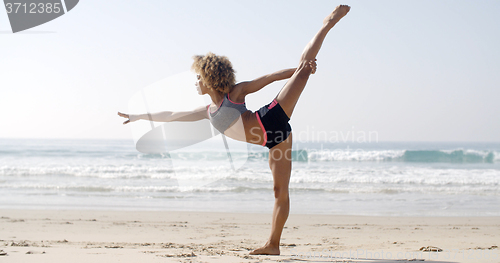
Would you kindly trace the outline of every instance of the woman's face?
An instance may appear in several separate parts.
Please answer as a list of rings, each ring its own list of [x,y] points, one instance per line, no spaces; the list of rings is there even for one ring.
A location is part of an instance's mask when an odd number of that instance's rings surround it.
[[[203,95],[207,93],[207,89],[202,80],[200,75],[198,73],[197,78],[197,80],[195,84],[196,87],[199,95]]]

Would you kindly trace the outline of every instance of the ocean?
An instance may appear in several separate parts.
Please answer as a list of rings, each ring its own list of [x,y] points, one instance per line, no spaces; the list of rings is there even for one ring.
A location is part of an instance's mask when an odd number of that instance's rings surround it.
[[[138,153],[132,140],[74,140],[52,139],[0,139],[0,209],[61,209],[155,211],[197,211],[271,213],[274,202],[272,176],[268,165],[266,149],[257,145],[228,152],[210,147],[157,154]],[[290,181],[291,214],[308,214],[377,215],[390,216],[500,216],[500,143],[398,142],[356,143],[308,143],[296,142],[293,149],[293,169]]]

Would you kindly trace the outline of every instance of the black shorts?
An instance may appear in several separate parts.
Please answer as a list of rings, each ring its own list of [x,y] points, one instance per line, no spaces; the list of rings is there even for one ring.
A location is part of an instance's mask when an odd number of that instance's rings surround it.
[[[283,110],[279,103],[275,99],[271,103],[259,109],[256,113],[257,118],[264,133],[264,145],[270,149],[287,139],[291,132],[291,127],[288,123],[290,119]]]

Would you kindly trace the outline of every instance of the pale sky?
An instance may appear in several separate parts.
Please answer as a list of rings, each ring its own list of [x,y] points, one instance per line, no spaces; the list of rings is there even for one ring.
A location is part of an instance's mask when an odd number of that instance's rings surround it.
[[[128,112],[129,101],[135,93],[154,83],[189,70],[193,55],[211,52],[229,57],[237,72],[237,81],[249,80],[285,68],[296,67],[303,48],[320,27],[323,19],[338,4],[351,4],[351,12],[330,32],[318,56],[318,73],[312,76],[296,108],[291,124],[295,133],[306,131],[347,132],[377,132],[379,141],[500,141],[500,33],[500,1],[492,1],[233,1],[167,1],[83,0],[70,12],[52,21],[26,31],[12,34],[6,11],[0,10],[0,106],[1,113],[0,138],[77,138],[132,139],[131,129],[116,115],[117,111]],[[285,82],[279,82],[247,97],[247,106],[254,110],[271,101]],[[164,110],[176,110],[176,105],[165,105]],[[183,88],[194,89],[194,83],[188,82]]]

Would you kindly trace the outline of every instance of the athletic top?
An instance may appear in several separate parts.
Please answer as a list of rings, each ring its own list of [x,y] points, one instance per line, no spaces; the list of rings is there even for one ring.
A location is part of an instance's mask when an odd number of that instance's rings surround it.
[[[210,107],[207,107],[209,117],[212,124],[219,132],[224,133],[241,115],[248,110],[246,107],[245,102],[241,103],[236,103],[230,100],[227,93],[224,97],[218,108],[214,113],[210,112]]]

